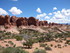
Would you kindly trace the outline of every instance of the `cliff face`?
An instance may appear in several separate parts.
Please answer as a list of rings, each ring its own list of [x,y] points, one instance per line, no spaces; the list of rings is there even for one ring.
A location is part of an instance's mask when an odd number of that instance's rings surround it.
[[[4,25],[5,23],[5,17],[1,15],[0,16],[0,25]]]
[[[28,25],[31,26],[29,25],[33,25],[38,26],[36,24],[37,22],[35,18],[33,17],[29,17],[28,20]]]
[[[18,18],[16,22],[17,26],[21,26],[22,25],[27,26],[28,24],[27,19],[22,17],[20,18]]]
[[[12,25],[16,26],[16,22],[18,18],[16,16],[12,16],[10,19],[10,21],[11,25]]]
[[[27,17],[21,17],[11,16],[11,17],[8,15],[5,16],[1,15],[0,16],[0,25],[4,25],[7,26],[5,25],[12,26],[17,26],[18,27],[23,25],[24,26],[28,26],[32,25],[37,26],[45,26],[50,25],[48,26],[55,25],[59,25],[56,23],[49,23],[49,25],[47,21],[40,21],[37,19],[33,17],[25,18]]]

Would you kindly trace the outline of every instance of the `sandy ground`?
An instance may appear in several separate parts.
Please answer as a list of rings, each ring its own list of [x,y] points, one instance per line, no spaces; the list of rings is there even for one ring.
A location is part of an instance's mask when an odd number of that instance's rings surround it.
[[[19,28],[26,29],[33,29],[33,30],[41,32],[41,33],[46,32],[46,33],[49,32],[42,29],[40,27],[32,26],[34,25],[30,26],[22,26]]]
[[[24,46],[22,45],[22,41],[17,41],[14,39],[8,39],[4,40],[0,40],[0,45],[4,47],[6,47],[6,43],[7,44],[10,46],[13,46],[9,44],[8,41],[12,41],[15,45],[16,43],[16,47],[20,46]]]
[[[52,51],[46,51],[49,53],[70,53],[70,45],[69,45],[66,47],[59,48],[55,48],[54,46],[58,44],[61,44],[62,47],[64,45],[64,41],[63,43],[57,43],[53,41],[49,42],[46,42],[48,45],[53,44],[53,47],[50,48],[52,48]],[[22,42],[24,42],[24,40],[20,41],[16,41],[15,39],[5,39],[7,40],[2,40],[4,41],[0,40],[0,45],[4,47],[6,47],[6,44],[8,44],[9,46],[13,46],[9,44],[8,41],[12,41],[15,45],[16,43],[16,47],[21,46],[23,47]],[[25,49],[25,50],[30,52],[28,53],[33,53],[33,52],[36,48],[43,49],[45,48],[41,47],[40,47],[39,43],[35,43],[34,45],[33,43],[32,49]],[[5,41],[6,41],[6,42],[5,43]]]
[[[70,53],[70,45],[66,46],[68,47],[56,48],[54,47],[55,45],[60,44],[61,44],[62,47],[64,45],[64,41],[63,43],[57,43],[53,41],[51,42],[46,42],[48,45],[53,44],[54,45],[52,48],[51,46],[52,50],[53,51],[46,51],[49,53]],[[24,42],[24,40],[20,41],[16,41],[15,39],[8,39],[4,40],[0,40],[0,45],[4,47],[6,47],[6,43],[7,44],[10,46],[13,46],[9,44],[8,41],[12,41],[15,45],[16,43],[16,47],[21,46],[23,47],[22,42]],[[41,47],[40,47],[39,43],[35,43],[34,45],[33,43],[32,49],[25,49],[25,50],[30,52],[28,53],[33,53],[33,52],[36,48],[43,49],[45,48]],[[13,27],[9,29],[5,29],[5,31],[13,33],[17,33],[18,35],[19,32],[16,27]],[[24,28],[27,29],[25,28],[37,30],[41,32],[45,32],[45,31],[39,28],[33,27],[28,28],[30,27],[23,27],[24,30]],[[4,28],[0,28],[0,30],[4,30]],[[68,39],[70,39],[69,37]],[[5,41],[6,41],[6,42],[5,43]]]
[[[11,28],[7,29],[5,29],[6,32],[10,32],[15,34],[19,34],[19,30],[18,32],[17,27],[12,26]]]
[[[53,47],[51,47],[52,49],[52,51],[46,51],[49,53],[70,53],[70,45],[67,45],[67,47],[63,47],[65,44],[64,45],[65,41],[62,42],[64,43],[57,43],[53,41],[51,42],[47,42],[48,45],[53,44]],[[61,47],[63,48],[57,48],[59,47],[55,48],[54,46],[59,44],[60,44],[61,44]]]
[[[10,28],[6,29],[5,30],[4,26],[0,26],[0,30],[3,31],[10,32],[15,34],[19,34],[19,30],[17,29],[30,29],[38,31],[42,33],[44,32],[47,33],[50,31],[54,32],[53,31],[52,28],[54,28],[57,26],[51,26],[49,29],[45,30],[38,26],[34,26],[32,25],[30,26],[21,26],[18,28],[15,26],[11,26]],[[58,27],[60,26],[57,27],[59,30],[55,30],[56,32],[61,33],[62,30],[62,32],[69,31],[70,31],[69,27],[68,29],[67,26]],[[46,27],[45,25],[44,27]],[[49,27],[48,25],[47,27]],[[48,32],[48,30],[49,30],[49,31]]]

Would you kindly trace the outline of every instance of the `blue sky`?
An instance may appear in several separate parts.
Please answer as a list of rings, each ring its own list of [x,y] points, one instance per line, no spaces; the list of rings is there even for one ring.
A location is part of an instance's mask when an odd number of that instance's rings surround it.
[[[70,4],[70,0],[0,0],[0,15],[6,15],[7,14],[13,16],[13,15],[19,17],[17,16],[22,17],[29,17],[31,16],[35,17],[40,20],[47,20],[49,22],[64,23],[70,23],[70,6],[69,6]]]

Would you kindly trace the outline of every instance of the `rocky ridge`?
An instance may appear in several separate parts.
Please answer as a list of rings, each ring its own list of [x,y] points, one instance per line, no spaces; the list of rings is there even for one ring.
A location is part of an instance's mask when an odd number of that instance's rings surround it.
[[[48,21],[41,21],[37,19],[34,17],[28,17],[30,18],[23,17],[19,17],[6,15],[5,16],[1,15],[0,16],[0,25],[3,25],[7,27],[14,26],[18,26],[16,27],[23,26],[28,26],[32,25],[37,26],[51,26],[56,25],[60,25],[62,24],[52,23],[48,23]]]

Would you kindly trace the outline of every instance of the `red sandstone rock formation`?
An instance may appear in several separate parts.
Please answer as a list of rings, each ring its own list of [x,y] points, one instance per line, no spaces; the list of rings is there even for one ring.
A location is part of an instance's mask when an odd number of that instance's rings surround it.
[[[47,26],[48,24],[48,22],[46,21],[42,21],[44,22],[44,26]]]
[[[16,16],[12,16],[10,19],[11,24],[15,26],[16,26],[16,22],[18,18]]]
[[[37,22],[35,18],[33,17],[29,17],[28,22],[29,27],[31,25],[37,26],[36,22],[37,24]]]
[[[58,25],[60,24],[54,23],[49,23],[49,26]]]
[[[17,26],[23,26],[21,25],[27,26],[28,24],[27,19],[22,17],[20,18],[18,18],[16,22]]]
[[[39,21],[39,26],[44,26],[44,22],[43,21]]]
[[[11,25],[10,21],[10,17],[11,16],[7,15],[5,17],[5,23]]]
[[[36,19],[36,25],[39,26],[39,19]]]
[[[39,21],[39,26],[47,26],[48,24],[48,22],[46,21]]]
[[[19,26],[23,26],[21,25],[26,26],[31,26],[29,25],[39,26],[47,26],[47,25],[51,26],[55,25],[59,25],[61,24],[53,23],[49,23],[49,25],[47,21],[40,21],[37,19],[36,19],[33,17],[25,18],[27,17],[22,18],[24,17],[20,17],[12,16],[11,19],[9,15],[4,16],[0,15],[0,25],[3,25],[9,27],[12,25],[13,26],[17,26],[15,25]]]
[[[5,23],[5,16],[1,15],[0,16],[0,25],[4,25]]]

